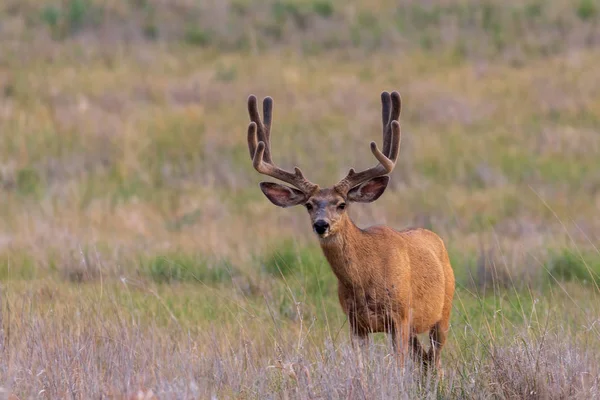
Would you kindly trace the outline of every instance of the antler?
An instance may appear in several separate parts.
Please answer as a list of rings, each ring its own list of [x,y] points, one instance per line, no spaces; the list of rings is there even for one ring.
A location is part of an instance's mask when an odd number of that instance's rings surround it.
[[[310,194],[317,190],[319,186],[305,179],[301,170],[296,166],[293,173],[286,171],[278,167],[272,162],[271,155],[270,136],[272,117],[273,100],[270,96],[263,99],[263,112],[264,124],[261,120],[258,109],[256,96],[250,95],[248,99],[248,110],[251,122],[248,127],[248,145],[254,168],[260,173],[291,184],[305,193]]]
[[[398,120],[400,116],[401,108],[401,99],[399,93],[395,91],[390,94],[384,91],[381,95],[382,109],[383,137],[383,152],[379,150],[375,142],[370,142],[371,151],[379,162],[377,165],[366,170],[357,173],[352,167],[347,176],[334,186],[336,190],[343,193],[347,193],[350,189],[370,179],[391,173],[395,166],[399,152],[401,131]]]

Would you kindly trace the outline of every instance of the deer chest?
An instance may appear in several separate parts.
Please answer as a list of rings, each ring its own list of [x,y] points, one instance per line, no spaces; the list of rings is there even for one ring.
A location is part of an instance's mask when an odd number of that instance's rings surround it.
[[[339,300],[344,311],[348,316],[351,324],[362,329],[366,329],[372,332],[382,332],[387,330],[386,328],[391,322],[390,318],[393,305],[389,296],[372,291],[358,290],[350,290],[340,285],[339,290]]]

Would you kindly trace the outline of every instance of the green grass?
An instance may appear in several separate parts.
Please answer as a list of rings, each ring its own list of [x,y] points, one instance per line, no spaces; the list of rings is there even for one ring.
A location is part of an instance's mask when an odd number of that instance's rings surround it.
[[[302,248],[298,248],[293,241],[287,241],[275,247],[271,254],[266,255],[261,262],[266,272],[271,275],[284,277],[300,271],[304,268],[312,268],[322,261],[322,255],[319,247]]]
[[[548,266],[548,274],[554,279],[561,281],[574,281],[584,285],[590,285],[597,288],[600,284],[600,259],[597,254],[593,253],[589,254],[581,254],[570,249],[566,249],[556,253],[551,259]]]
[[[579,18],[583,21],[585,21],[593,19],[597,16],[598,12],[598,5],[594,1],[588,0],[580,0],[576,7],[576,13]]]
[[[15,280],[31,280],[35,277],[37,272],[35,262],[25,255],[4,255],[0,262],[0,279],[4,282]]]
[[[209,260],[202,256],[188,256],[181,254],[173,254],[175,255],[158,256],[154,257],[149,260],[140,262],[142,265],[141,270],[145,272],[151,279],[158,283],[187,282],[197,282],[212,285],[230,281],[232,277],[236,275],[235,268],[226,261],[217,262]]]
[[[190,44],[198,46],[206,46],[210,44],[211,38],[211,33],[198,27],[191,26],[186,29],[185,36],[185,41]]]

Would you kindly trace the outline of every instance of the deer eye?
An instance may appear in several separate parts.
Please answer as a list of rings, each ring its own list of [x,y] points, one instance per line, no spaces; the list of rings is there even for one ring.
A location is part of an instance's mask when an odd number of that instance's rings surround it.
[[[338,210],[344,210],[346,207],[346,203],[341,203],[337,206]]]
[[[306,203],[305,206],[308,211],[311,211],[313,209],[313,205],[310,203]]]

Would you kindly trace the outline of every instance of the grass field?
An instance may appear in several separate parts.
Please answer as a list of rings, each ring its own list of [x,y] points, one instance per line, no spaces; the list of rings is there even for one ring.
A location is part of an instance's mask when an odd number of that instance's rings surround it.
[[[0,7],[0,387],[20,398],[127,398],[141,391],[159,398],[317,399],[474,398],[587,399],[600,396],[600,69],[600,6],[592,0],[513,1],[267,0],[255,6],[248,0],[208,1],[178,0],[4,0]],[[382,223],[395,227],[422,226],[439,233],[449,250],[457,281],[450,336],[443,354],[444,378],[397,370],[384,335],[375,335],[367,363],[361,369],[350,346],[348,325],[337,301],[337,283],[312,234],[305,209],[277,209],[261,194],[246,146],[247,95],[274,97],[273,153],[276,162],[287,169],[299,164],[308,178],[325,186],[337,182],[350,167],[363,168],[374,162],[367,143],[380,139],[380,91],[398,90],[403,97],[402,140],[399,160],[386,193],[374,204],[352,206],[351,215],[360,227]]]

